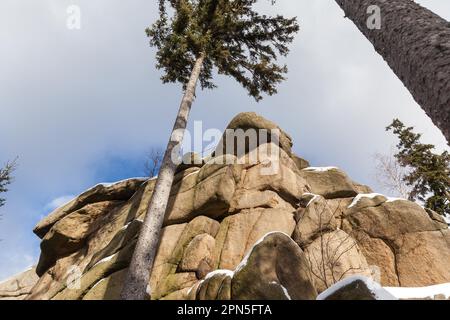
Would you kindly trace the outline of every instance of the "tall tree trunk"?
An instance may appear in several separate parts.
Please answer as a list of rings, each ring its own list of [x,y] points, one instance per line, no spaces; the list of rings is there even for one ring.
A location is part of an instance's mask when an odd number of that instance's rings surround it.
[[[186,127],[191,106],[195,97],[195,90],[201,71],[205,55],[201,55],[197,60],[193,69],[184,95],[179,110],[167,147],[148,209],[130,265],[129,269],[123,289],[121,293],[121,298],[125,300],[143,300],[151,295],[151,289],[149,283],[150,275],[159,243],[160,236],[175,172],[177,166],[172,159],[172,152],[176,153],[183,140]]]
[[[409,90],[417,102],[436,125],[443,133],[450,144],[450,23],[429,10],[410,0],[336,0],[345,13],[374,46],[376,51],[385,59],[394,72]],[[374,4],[381,9],[381,29],[369,29],[367,23],[369,16],[368,8]]]

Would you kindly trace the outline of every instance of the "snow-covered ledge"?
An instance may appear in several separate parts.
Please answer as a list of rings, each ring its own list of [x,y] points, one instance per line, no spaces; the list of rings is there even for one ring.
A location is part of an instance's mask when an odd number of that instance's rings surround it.
[[[317,298],[317,300],[325,300],[334,294],[338,291],[351,284],[354,282],[359,281],[363,282],[374,298],[376,300],[397,300],[397,298],[386,290],[379,284],[374,281],[370,278],[362,276],[356,275],[355,276],[351,276],[343,280],[338,282],[320,294]]]

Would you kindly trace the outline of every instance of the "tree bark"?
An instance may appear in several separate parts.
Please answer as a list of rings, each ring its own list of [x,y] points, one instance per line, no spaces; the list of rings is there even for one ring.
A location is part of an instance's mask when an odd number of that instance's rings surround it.
[[[335,0],[345,12],[346,17],[350,18],[374,46],[376,51],[385,59],[393,71],[409,90],[417,102],[436,125],[443,133],[450,144],[450,23],[429,10],[410,0]],[[370,5],[377,5],[381,10],[381,29],[369,29],[367,22],[371,14],[367,12]]]
[[[193,68],[190,79],[187,85],[171,135],[167,147],[147,212],[129,268],[124,287],[121,293],[121,298],[125,300],[143,300],[151,296],[151,290],[149,282],[150,275],[157,250],[168,201],[177,165],[172,158],[172,153],[177,154],[184,137],[184,133],[187,125],[188,117],[195,95],[195,90],[201,71],[205,55],[201,55],[197,60]]]

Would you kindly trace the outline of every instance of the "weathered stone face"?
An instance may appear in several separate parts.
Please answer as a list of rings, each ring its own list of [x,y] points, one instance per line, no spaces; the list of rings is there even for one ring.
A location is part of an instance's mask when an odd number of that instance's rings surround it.
[[[264,118],[253,112],[244,112],[237,115],[229,124],[226,129],[232,130],[236,130],[240,129],[245,131],[250,129],[251,130],[256,130],[257,132],[260,130],[266,130],[269,135],[271,130],[279,130],[280,134],[278,140],[279,138],[279,145],[286,153],[291,154],[292,144],[292,140],[290,136],[285,132],[277,125],[271,121]],[[226,154],[226,133],[217,147],[216,153],[222,154]],[[270,137],[267,137],[266,142],[270,142]],[[258,140],[257,143],[258,145],[264,142]],[[246,149],[247,153],[248,152],[253,150]]]
[[[294,232],[293,239],[303,248],[308,246],[313,241],[323,233],[325,233],[331,230],[335,230],[338,226],[338,220],[339,216],[337,211],[333,208],[330,203],[321,196],[308,194],[303,196],[300,200],[301,201],[305,200],[307,202],[306,207],[302,207],[298,208],[295,217],[297,224]]]
[[[412,287],[435,284],[439,284],[448,282],[450,277],[450,230],[444,230],[429,232],[422,232],[410,233],[397,237],[394,243],[396,250],[397,267],[400,286]]]
[[[88,236],[92,234],[98,230],[103,222],[102,217],[110,211],[119,207],[123,203],[120,201],[105,201],[86,205],[80,209],[67,215],[53,225],[49,232],[44,237],[41,243],[41,258],[36,269],[37,275],[42,275],[57,259],[73,253],[81,249],[85,244]]]
[[[219,269],[234,269],[241,261],[253,244],[266,234],[270,232],[277,231],[291,235],[295,226],[295,222],[292,212],[276,209],[269,209],[260,208],[245,210],[238,214],[226,218],[222,222],[216,239],[215,260]]]
[[[281,299],[308,300],[313,300],[317,297],[317,292],[314,286],[308,270],[308,263],[303,252],[288,235],[276,232],[267,235],[258,242],[250,252],[248,256],[236,270],[231,284],[232,290],[232,299],[241,300]]]
[[[239,159],[231,154],[216,158],[211,157],[194,166],[179,167],[172,189],[159,247],[150,278],[153,299],[199,299],[204,300],[229,299],[311,299],[337,281],[354,274],[373,275],[373,270],[379,270],[381,284],[387,286],[427,286],[450,281],[450,235],[447,225],[436,215],[409,201],[393,200],[379,194],[363,194],[372,190],[354,182],[341,170],[334,168],[312,168],[291,153],[292,142],[288,135],[282,132],[280,148],[270,143],[262,144]],[[35,231],[42,239],[42,251],[37,270],[40,277],[35,285],[25,291],[15,290],[18,297],[30,299],[117,299],[155,185],[155,180],[131,179],[107,186],[101,185],[94,187],[52,213],[35,227]],[[229,127],[277,129],[275,124],[252,114],[242,114]],[[256,163],[250,162],[254,155],[268,148],[278,152],[279,157],[275,160],[262,152]],[[78,289],[69,288],[74,269],[79,275],[80,285]],[[332,262],[323,267],[322,261]],[[324,282],[320,275],[328,279]]]
[[[358,188],[344,172],[337,168],[329,167],[331,168],[308,168],[301,170],[301,175],[303,176],[310,187],[311,193],[323,196],[324,198],[329,199],[352,197],[356,196],[358,193]]]
[[[381,283],[386,286],[427,286],[447,282],[450,278],[450,258],[448,236],[448,227],[435,219],[425,210],[417,204],[404,200],[390,199],[377,195],[370,195],[369,199],[364,196],[346,211],[344,219],[347,233],[354,234],[369,264],[379,267],[381,272]]]
[[[314,300],[317,294],[308,271],[308,266],[304,253],[288,235],[280,232],[275,232],[266,235],[257,241],[243,261],[234,271],[226,270],[218,270],[207,275],[206,279],[198,285],[193,287],[190,295],[190,299],[207,300],[289,300],[293,299],[302,300]]]
[[[88,190],[73,200],[52,212],[47,217],[40,221],[34,229],[34,232],[42,239],[45,235],[55,223],[70,213],[82,208],[88,204],[107,201],[125,201],[131,198],[142,184],[145,181],[142,179],[129,179],[110,185],[99,184]]]

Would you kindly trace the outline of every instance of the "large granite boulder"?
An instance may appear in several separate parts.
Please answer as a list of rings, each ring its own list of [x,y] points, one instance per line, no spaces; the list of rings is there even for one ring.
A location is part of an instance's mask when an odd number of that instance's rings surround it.
[[[288,235],[280,233],[270,233],[259,241],[236,269],[231,285],[232,291],[232,298],[238,300],[257,300],[266,299],[271,300],[275,299],[314,300],[317,294],[308,270],[308,263],[304,254],[300,248]]]
[[[217,270],[211,273],[198,285],[193,287],[190,293],[191,297],[200,300],[292,300],[314,300],[317,294],[308,270],[308,264],[302,250],[288,235],[278,232],[273,232],[266,235],[256,242],[234,271],[226,270]]]
[[[301,170],[302,175],[306,180],[312,193],[322,196],[327,199],[341,198],[352,197],[358,195],[358,188],[347,175],[340,169],[333,167],[311,167]]]
[[[237,130],[241,129],[245,132],[250,129],[254,131],[256,138],[254,142],[256,146],[257,146],[265,142],[271,142],[271,130],[279,130],[278,143],[279,145],[286,153],[291,154],[292,150],[292,138],[275,123],[253,112],[243,112],[234,117],[227,127],[224,134],[221,142],[216,150],[216,154],[227,154],[227,144],[231,145],[227,138],[227,130],[231,130],[234,136]],[[259,140],[260,136],[261,130],[267,130],[267,135],[264,141]],[[245,152],[252,151],[247,144]],[[237,145],[236,141],[235,145]]]
[[[336,230],[339,224],[339,215],[335,208],[325,199],[321,196],[307,193],[300,198],[300,205],[295,214],[296,223],[296,227],[292,238],[303,248],[307,247],[312,242],[322,234],[331,231]]]

